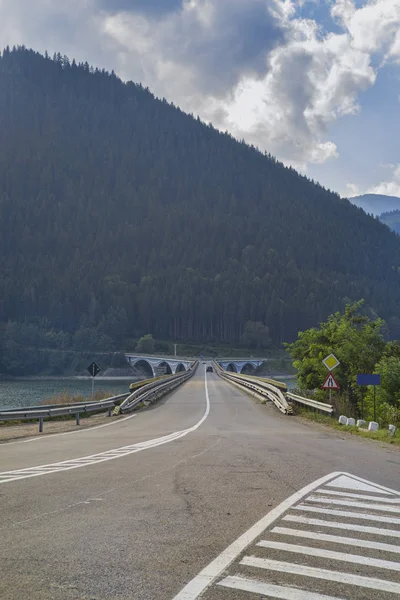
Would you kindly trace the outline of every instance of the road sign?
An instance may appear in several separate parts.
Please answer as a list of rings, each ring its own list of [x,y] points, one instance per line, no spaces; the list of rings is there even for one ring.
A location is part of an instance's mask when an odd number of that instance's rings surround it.
[[[100,368],[94,361],[87,369],[91,376],[94,377],[102,370]]]
[[[381,381],[380,380],[380,375],[378,374],[357,374],[357,378],[356,381],[357,385],[364,386],[369,386],[369,385],[373,386],[380,385]]]
[[[322,360],[324,366],[329,370],[327,371],[331,371],[335,368],[340,364],[340,361],[333,355],[335,354],[330,354]]]
[[[334,377],[332,373],[329,373],[322,386],[322,389],[330,389],[328,390],[336,389],[340,389],[340,386]]]

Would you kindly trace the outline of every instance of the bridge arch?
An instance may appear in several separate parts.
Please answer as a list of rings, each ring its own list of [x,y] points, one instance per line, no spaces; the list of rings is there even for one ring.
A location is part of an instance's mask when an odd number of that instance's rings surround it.
[[[186,369],[184,364],[183,363],[179,363],[176,367],[175,373],[186,372]]]
[[[241,374],[250,374],[250,375],[254,373],[256,369],[254,365],[252,363],[248,362],[243,365],[240,371]]]
[[[171,366],[165,359],[163,362],[159,362],[161,363],[157,366],[164,368],[164,371],[166,375],[172,375],[172,371]]]
[[[150,378],[154,378],[154,371],[152,365],[145,359],[140,359],[135,362],[134,362],[132,366],[138,369],[145,375]]]
[[[235,363],[232,362],[228,364],[226,368],[226,371],[231,372],[238,373],[237,367],[236,367]]]

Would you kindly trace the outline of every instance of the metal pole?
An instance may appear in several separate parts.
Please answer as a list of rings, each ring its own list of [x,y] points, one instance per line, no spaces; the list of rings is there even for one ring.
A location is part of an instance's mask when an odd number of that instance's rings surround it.
[[[174,344],[174,355],[176,358],[177,352],[177,344]]]
[[[364,419],[364,387],[362,387],[361,396],[361,418]]]
[[[329,402],[331,405],[332,401],[332,390],[330,387],[329,392]]]
[[[39,421],[39,433],[42,433],[43,431],[43,418],[40,418]]]
[[[109,407],[108,410],[108,417],[111,417],[112,413],[112,407]]]
[[[76,425],[79,426],[80,424],[80,413],[76,413]]]
[[[94,382],[95,378],[96,377],[92,376],[92,402],[94,399]]]
[[[374,420],[376,423],[376,387],[374,384],[373,388],[374,386]]]

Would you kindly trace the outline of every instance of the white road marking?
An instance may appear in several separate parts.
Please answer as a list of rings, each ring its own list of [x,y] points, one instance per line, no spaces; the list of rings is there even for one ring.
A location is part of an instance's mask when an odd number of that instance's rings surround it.
[[[348,517],[358,519],[400,525],[400,518],[391,517],[387,517],[379,515],[347,511],[335,510],[321,508],[302,504],[292,507],[296,510],[298,510],[323,514],[342,517]]]
[[[220,586],[237,590],[245,591],[258,594],[280,600],[346,600],[344,599],[325,595],[308,591],[304,591],[297,588],[284,587],[267,583],[261,581],[234,576],[227,577],[217,584]]]
[[[344,562],[391,570],[396,571],[400,571],[400,563],[398,562],[389,561],[341,552],[334,551],[288,543],[266,540],[262,540],[257,545],[259,547],[283,551],[302,555],[322,558]]]
[[[342,476],[325,485],[329,487],[343,488],[346,489],[373,492],[381,494],[389,494],[393,495],[393,490],[386,488],[383,486],[376,485],[364,479],[354,476],[342,475]]]
[[[369,510],[385,512],[396,513],[400,514],[400,506],[396,507],[388,505],[384,505],[374,504],[370,502],[366,503],[355,501],[357,500],[352,501],[351,499],[347,500],[342,500],[335,498],[330,499],[315,496],[311,496],[307,498],[307,502],[313,502],[323,504],[328,504],[336,506],[342,506],[354,508],[365,508]]]
[[[332,490],[328,490],[321,488],[322,489],[315,490],[314,494],[315,493],[327,496],[338,496],[344,498],[353,498],[358,499],[371,500],[380,503],[396,504],[400,504],[400,499],[388,497],[382,498],[384,497],[373,496],[354,493],[348,492],[343,492]]]
[[[81,433],[86,432],[90,432],[102,428],[111,426],[116,425],[133,418],[138,415],[134,414],[112,422],[100,425],[94,426],[85,427],[71,431],[52,434],[45,434],[38,436],[33,437],[25,440],[6,442],[0,444],[0,448],[3,446],[7,447],[11,445],[18,444],[24,444],[50,438]]]
[[[328,528],[348,530],[349,531],[357,531],[357,532],[390,537],[400,537],[400,530],[394,530],[382,528],[358,525],[359,524],[346,523],[342,523],[298,516],[296,515],[285,515],[282,520],[315,526]]]
[[[200,597],[213,598],[214,585],[261,595],[265,597],[282,598],[286,600],[314,600],[320,599],[334,600],[334,588],[339,584],[395,593],[400,592],[400,583],[395,581],[367,577],[362,574],[362,568],[367,575],[372,568],[385,569],[400,572],[400,562],[380,559],[380,552],[392,552],[394,556],[400,554],[400,545],[396,546],[393,540],[400,537],[400,529],[387,529],[356,524],[359,519],[396,524],[400,523],[400,518],[339,510],[333,510],[306,505],[309,497],[319,489],[339,481],[341,487],[345,484],[348,488],[383,494],[399,500],[400,495],[396,492],[345,473],[334,473],[316,481],[293,495],[275,508],[235,541],[206,567],[175,596],[173,600],[195,600]],[[320,558],[331,563],[338,561],[338,571],[311,567],[307,565],[251,556],[246,556],[240,560],[243,551],[254,543],[253,549],[262,552],[261,548]],[[339,529],[392,538],[393,543],[387,544],[372,540],[343,537],[321,533],[320,528]],[[356,548],[367,548],[377,556],[364,556],[326,549],[321,546],[321,542],[341,544]],[[341,522],[310,518],[306,516],[293,514],[297,510],[316,512],[340,517]],[[278,572],[301,576],[299,584],[297,580],[294,588],[287,584],[286,578],[281,581],[269,572]],[[309,531],[293,528],[279,527],[286,522],[303,523],[315,528]],[[330,596],[321,595],[321,584],[316,583],[315,579],[330,582]],[[298,545],[299,537],[320,542],[320,547]],[[247,574],[242,571],[247,567],[263,569],[262,577],[255,579],[254,570]],[[272,535],[285,535],[289,543],[269,540]],[[347,600],[359,595],[360,590],[355,589],[346,592]],[[346,563],[348,573],[341,572],[339,563]],[[270,531],[269,526],[276,523],[276,526]],[[262,542],[256,541],[264,533]],[[341,586],[338,596],[344,593]],[[225,577],[217,581],[223,572]]]
[[[213,561],[207,566],[175,596],[173,600],[195,600],[220,574],[224,570],[236,559],[239,554],[259,536],[262,532],[285,512],[315,489],[341,474],[342,473],[334,473],[325,476],[302,489],[291,496],[270,512],[247,531],[234,542]]]
[[[127,456],[137,452],[156,447],[176,440],[182,438],[195,431],[202,425],[207,418],[210,412],[210,403],[206,373],[205,376],[205,386],[206,408],[202,418],[193,426],[187,429],[154,439],[92,455],[70,460],[33,467],[9,471],[0,473],[0,484],[48,474],[62,472],[108,461]]]
[[[288,574],[292,574],[335,582],[343,584],[348,584],[360,587],[400,594],[400,583],[341,572],[332,571],[327,569],[317,568],[293,563],[289,563],[270,559],[266,559],[249,556],[242,559],[240,563],[242,565],[274,571]]]
[[[301,530],[282,527],[276,527],[271,530],[271,533],[309,539],[317,541],[325,541],[331,543],[354,546],[356,547],[373,549],[395,553],[400,553],[400,546],[389,544],[340,536],[318,533],[320,532]],[[398,534],[400,538],[400,531],[397,531]],[[345,529],[349,529],[346,525]]]

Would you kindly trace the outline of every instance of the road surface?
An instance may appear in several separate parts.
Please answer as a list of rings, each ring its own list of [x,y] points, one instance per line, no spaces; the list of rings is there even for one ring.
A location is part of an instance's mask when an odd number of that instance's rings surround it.
[[[400,490],[400,451],[322,429],[279,413],[273,406],[264,406],[200,366],[195,377],[153,408],[104,427],[0,445],[0,599],[16,600],[190,600],[201,596],[207,600],[278,598],[290,600],[372,599],[389,600],[400,596],[400,499],[392,489]]]

